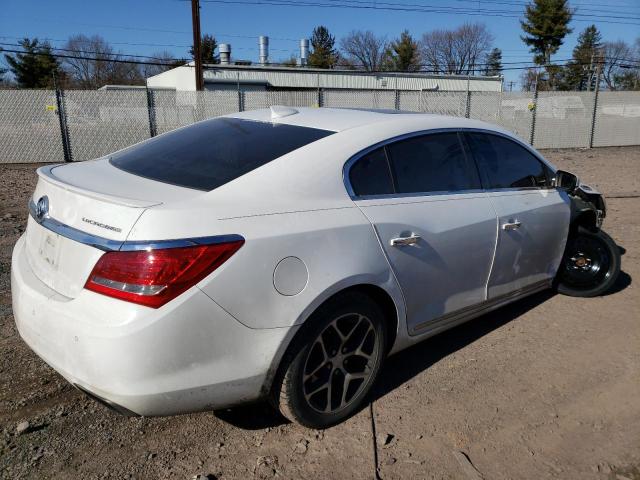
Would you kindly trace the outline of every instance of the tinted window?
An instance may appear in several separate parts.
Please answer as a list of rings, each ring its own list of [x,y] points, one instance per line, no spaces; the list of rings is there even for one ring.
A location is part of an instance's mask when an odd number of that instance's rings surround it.
[[[367,154],[357,161],[351,168],[349,174],[351,186],[355,194],[360,196],[367,195],[377,195],[394,193],[393,186],[385,153],[382,147]]]
[[[228,118],[216,118],[168,133],[131,147],[113,155],[110,161],[114,166],[131,173],[162,182],[203,190],[212,190],[249,172],[281,156],[333,133],[329,131],[303,127]]]
[[[467,160],[456,132],[421,136],[397,142],[388,146],[390,156],[396,181],[398,193],[407,193],[467,190],[481,188],[476,168]]]
[[[484,177],[486,188],[494,189],[499,188],[522,188],[543,187],[547,186],[547,169],[539,160],[523,147],[508,139],[500,136],[477,133],[469,133],[468,136],[470,148]]]

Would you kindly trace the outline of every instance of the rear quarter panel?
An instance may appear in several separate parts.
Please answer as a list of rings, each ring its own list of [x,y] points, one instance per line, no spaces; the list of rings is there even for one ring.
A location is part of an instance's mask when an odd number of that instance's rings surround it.
[[[228,220],[222,222],[230,226],[225,229],[240,232],[246,239],[245,245],[218,273],[205,281],[201,286],[204,292],[245,325],[254,328],[282,327],[301,324],[321,303],[335,293],[350,286],[361,284],[374,284],[389,292],[397,306],[403,305],[402,297],[370,223],[356,207],[333,210],[301,212]],[[299,258],[305,264],[308,274],[306,286],[299,294],[287,296],[281,294],[274,288],[274,270],[282,259],[290,256]]]

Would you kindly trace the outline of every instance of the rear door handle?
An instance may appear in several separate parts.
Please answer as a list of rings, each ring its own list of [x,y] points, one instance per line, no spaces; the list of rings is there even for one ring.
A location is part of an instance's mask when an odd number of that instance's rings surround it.
[[[516,230],[516,229],[520,228],[521,224],[521,222],[517,220],[513,220],[502,224],[502,229],[506,231]]]
[[[411,233],[413,234],[409,235],[411,236],[394,238],[390,240],[390,246],[405,246],[412,245],[416,244],[421,237],[419,235]]]

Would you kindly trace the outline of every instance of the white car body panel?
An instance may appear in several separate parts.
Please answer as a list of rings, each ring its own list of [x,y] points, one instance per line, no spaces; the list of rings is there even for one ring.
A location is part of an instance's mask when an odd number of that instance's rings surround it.
[[[459,195],[430,195],[388,199],[360,200],[356,202],[375,227],[388,259],[405,294],[407,315],[406,322],[410,332],[419,333],[420,327],[437,318],[463,308],[480,303],[486,299],[486,289],[496,244],[496,217],[490,201],[482,191]],[[391,238],[412,234],[421,236],[417,244],[410,246],[390,246]]]
[[[241,322],[253,328],[264,328],[297,325],[303,322],[316,307],[334,293],[353,285],[368,284],[379,286],[400,301],[402,297],[397,289],[393,275],[380,251],[379,246],[370,224],[356,207],[341,209],[262,216],[249,219],[235,219],[223,221],[228,231],[237,231],[241,228],[247,244],[232,258],[234,268],[227,268],[223,265],[217,278],[201,286],[202,290]],[[283,296],[273,287],[273,275],[278,262],[289,256],[297,257],[305,264],[308,272],[308,280],[301,293],[291,296]],[[243,291],[261,293],[242,295],[239,291],[240,284]]]
[[[273,119],[269,109],[233,114],[228,117],[331,130],[335,133],[288,153],[208,192],[177,186],[130,174],[112,165],[107,157],[91,162],[42,168],[32,202],[48,196],[50,223],[41,225],[30,217],[26,232],[14,248],[12,264],[13,311],[20,334],[36,353],[74,384],[108,402],[140,415],[161,415],[227,406],[263,396],[290,341],[316,308],[333,295],[352,286],[367,285],[387,294],[397,314],[391,354],[477,314],[475,306],[494,308],[527,292],[527,287],[554,276],[562,255],[570,213],[564,197],[555,191],[520,196],[512,202],[486,191],[452,195],[427,195],[372,199],[353,199],[344,181],[344,165],[365,148],[409,133],[445,129],[481,129],[512,137],[511,133],[479,121],[422,114],[391,114],[353,110],[300,108],[299,113]],[[157,310],[102,295],[83,288],[94,265],[105,251],[117,250],[130,242],[150,242],[241,234],[246,243],[217,270]],[[515,214],[532,219],[526,232],[543,238],[544,253],[530,243],[508,244],[499,231],[499,222]],[[388,246],[389,239],[415,227],[425,240],[422,250],[404,250]],[[408,260],[415,253],[425,269]],[[517,271],[529,267],[524,281]],[[530,267],[536,258],[544,259],[540,266]],[[286,258],[290,267],[277,270]]]
[[[516,220],[522,223],[519,229],[512,231],[499,228],[497,252],[488,286],[488,298],[494,298],[525,287],[536,282],[553,279],[563,254],[569,229],[558,228],[558,225],[568,225],[570,217],[569,199],[566,194],[555,189],[547,190],[492,192],[488,193],[498,215],[500,225]]]
[[[71,382],[96,395],[140,415],[164,415],[221,407],[258,398],[271,368],[270,362],[281,355],[280,349],[295,332],[295,328],[250,329],[242,325],[195,287],[158,310],[123,302],[115,302],[108,297],[85,290],[72,301],[44,285],[24,262],[24,236],[14,248],[12,276],[12,297],[17,327],[22,337],[38,355]]]

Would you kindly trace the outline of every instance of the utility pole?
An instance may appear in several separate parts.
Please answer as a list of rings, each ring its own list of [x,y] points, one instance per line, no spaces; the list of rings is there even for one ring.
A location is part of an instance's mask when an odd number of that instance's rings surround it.
[[[203,73],[201,51],[200,13],[199,0],[191,0],[192,8],[193,38],[193,48],[195,60],[195,80],[196,90],[202,91],[204,83],[203,78]]]

